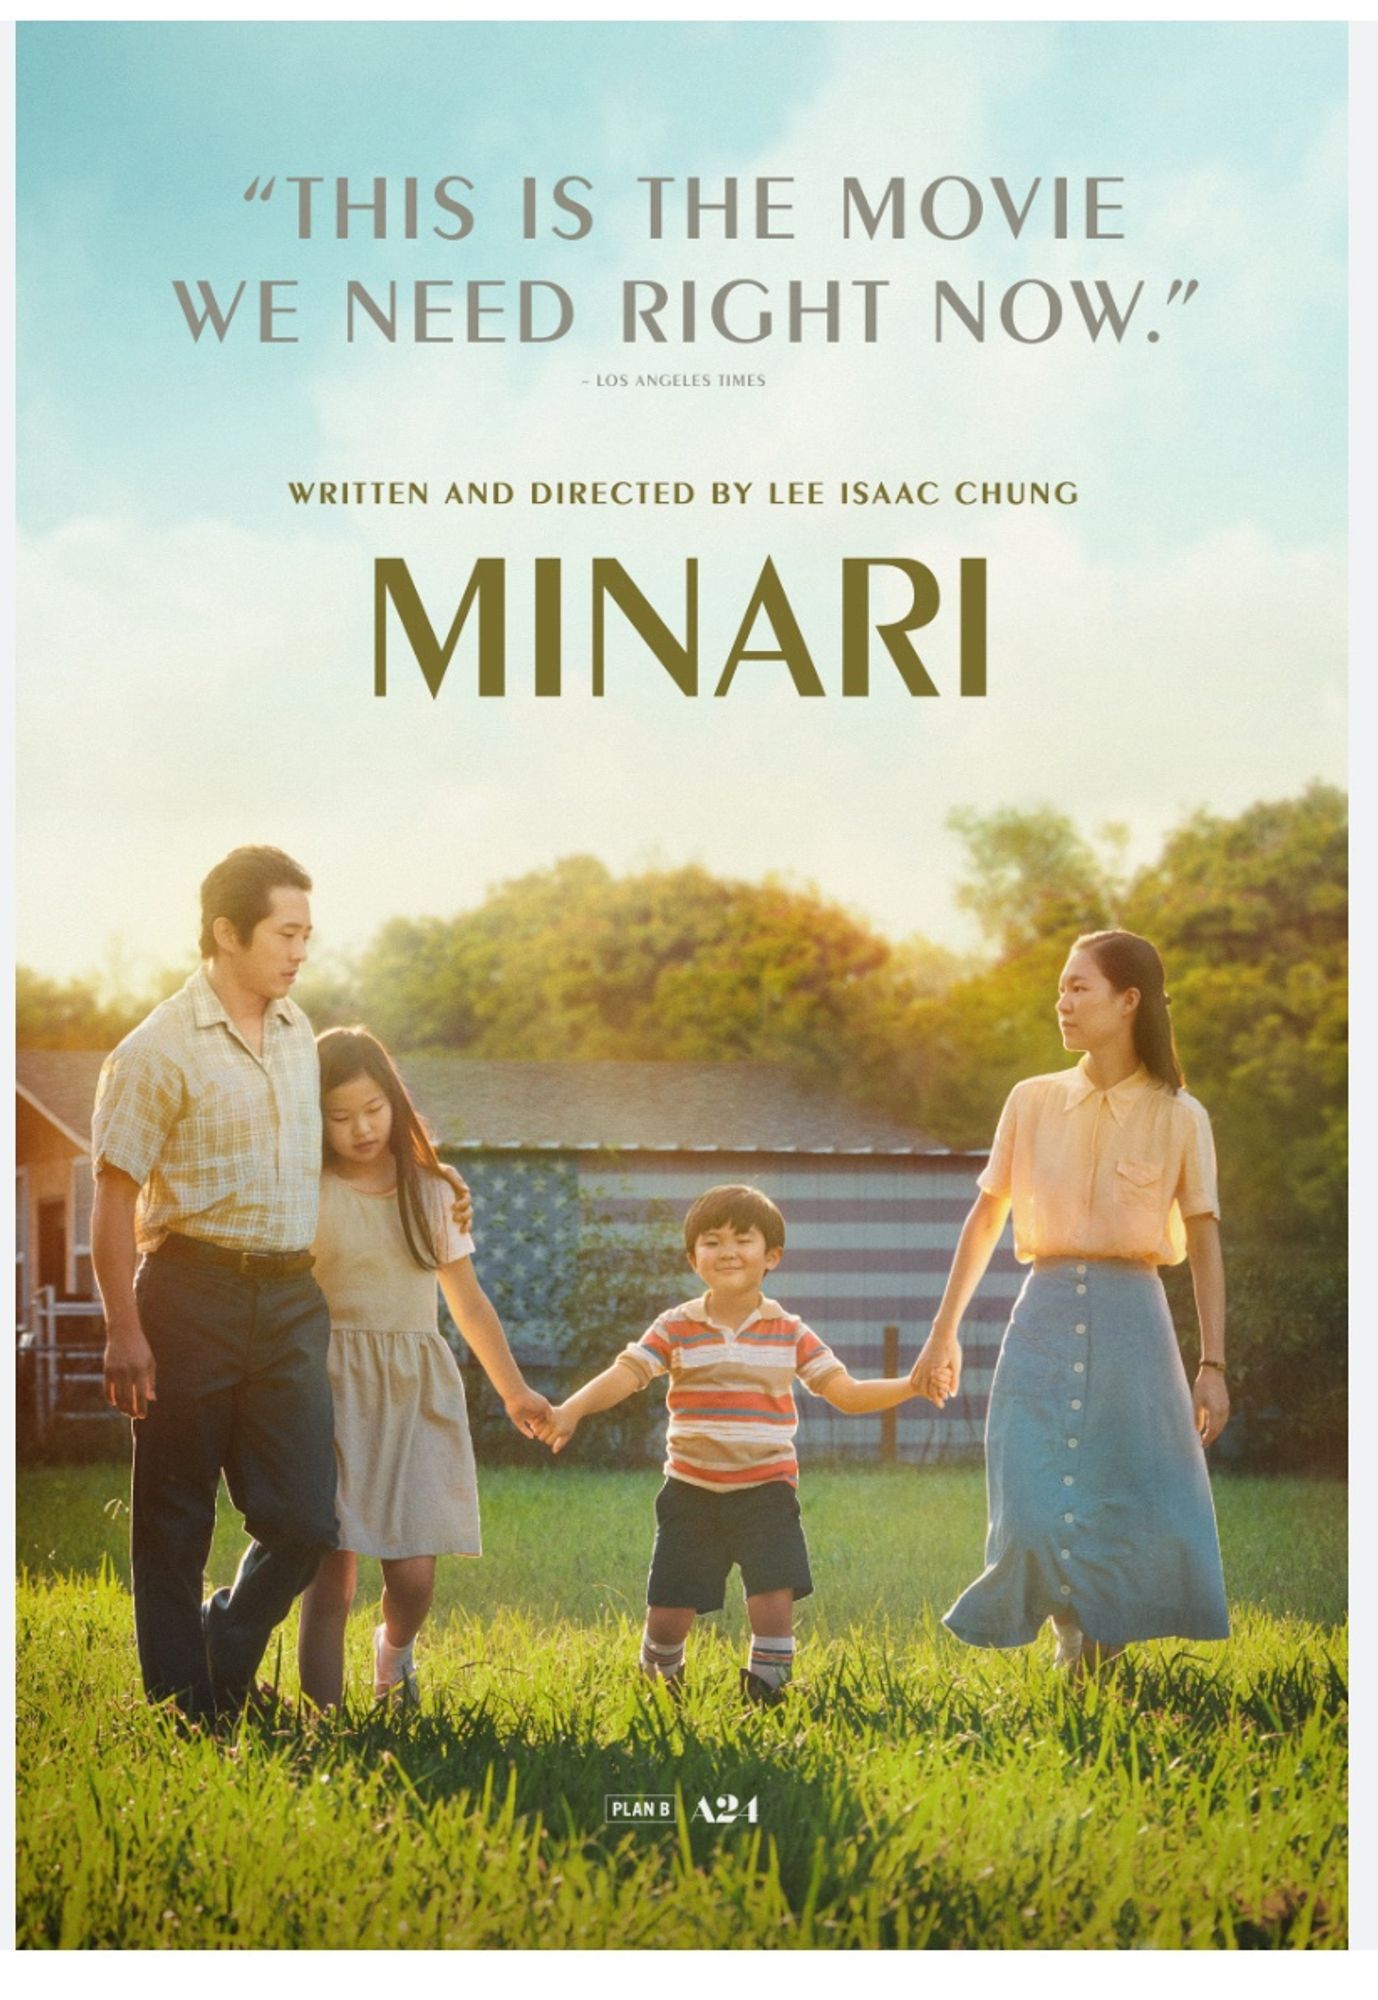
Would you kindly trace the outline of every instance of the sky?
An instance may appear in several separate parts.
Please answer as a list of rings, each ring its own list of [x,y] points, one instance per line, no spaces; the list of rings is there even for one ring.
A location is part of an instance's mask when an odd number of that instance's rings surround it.
[[[18,958],[49,973],[138,972],[188,957],[200,875],[239,841],[276,841],[312,869],[321,943],[353,951],[391,914],[452,914],[507,878],[589,851],[617,871],[698,861],[722,875],[807,880],[895,935],[973,942],[952,895],[964,851],[946,822],[953,808],[1057,805],[1086,830],[1121,821],[1140,860],[1190,811],[1230,812],[1344,774],[1345,35],[1337,26],[315,25],[74,24],[21,27],[18,82],[20,559]],[[788,283],[884,279],[878,339],[804,342],[623,344],[616,304],[625,278],[713,287],[750,275],[778,310]],[[347,280],[553,280],[576,304],[570,335],[549,345],[344,341],[341,304]],[[508,694],[479,699],[466,637],[435,700],[394,634],[389,696],[373,695],[373,563],[401,555],[443,630],[478,557],[508,561]],[[916,701],[875,646],[869,698],[839,695],[840,570],[844,556],[919,560],[938,578],[943,606],[922,651],[941,694]],[[298,241],[288,176],[387,177],[395,209],[403,176],[473,182],[471,236]],[[612,555],[676,629],[683,628],[686,558],[699,562],[703,693],[687,699],[612,614],[606,694],[589,693],[589,559]],[[679,203],[664,241],[648,240],[644,175],[789,182],[791,240],[685,240]],[[837,219],[843,178],[911,189],[961,174],[987,193],[985,220],[968,240],[842,241]],[[172,283],[296,280],[295,345],[189,338]],[[1052,341],[932,339],[933,285],[1000,294],[1032,278],[1056,288],[1069,317]],[[777,567],[827,693],[801,699],[780,662],[744,662],[725,698],[711,693],[767,556]],[[1054,177],[1120,176],[1122,241],[1054,240],[1048,194]],[[533,480],[685,480],[698,497],[686,508],[532,508]],[[566,692],[539,700],[531,687],[531,558],[561,559]],[[955,584],[963,558],[988,565],[989,694],[957,696]],[[582,242],[519,237],[520,182],[583,175],[595,226]],[[434,504],[405,509],[294,507],[289,480],[426,480]],[[1123,344],[1079,332],[1069,286],[1145,282]],[[960,480],[1073,482],[1075,507],[957,506]],[[840,507],[841,482],[927,480],[943,497],[932,509]],[[993,177],[1041,192],[1017,241],[993,212]],[[453,478],[511,482],[511,507],[441,507]],[[823,505],[770,506],[769,482],[819,481]],[[747,506],[713,509],[702,496],[712,479],[752,482]],[[712,387],[637,388],[644,372],[709,377]],[[891,617],[904,599],[893,576],[874,600]]]

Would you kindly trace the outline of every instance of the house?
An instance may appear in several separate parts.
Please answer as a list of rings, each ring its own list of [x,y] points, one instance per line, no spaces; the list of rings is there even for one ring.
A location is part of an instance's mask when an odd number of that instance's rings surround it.
[[[654,1271],[647,1309],[693,1295],[677,1227],[693,1196],[718,1181],[749,1181],[763,1186],[785,1211],[789,1240],[773,1293],[815,1327],[857,1374],[903,1370],[926,1336],[984,1155],[951,1152],[929,1135],[779,1066],[756,1063],[496,1063],[438,1052],[404,1059],[406,1079],[443,1153],[457,1164],[474,1190],[478,1268],[521,1360],[542,1387],[555,1388],[562,1315],[582,1247],[605,1255],[639,1242]],[[16,1062],[30,1151],[20,1151],[21,1175],[28,1173],[27,1255],[38,1282],[53,1282],[60,1233],[65,1288],[89,1298],[89,1163],[84,1147],[101,1055],[87,1052],[21,1052]],[[966,1364],[961,1396],[940,1414],[925,1403],[906,1404],[891,1419],[846,1417],[801,1391],[801,1443],[806,1451],[874,1457],[884,1446],[906,1460],[968,1454],[979,1448],[991,1370],[1020,1273],[1003,1244],[963,1326]],[[643,1328],[618,1324],[607,1329],[607,1359]],[[41,1232],[34,1209],[40,1200],[55,1203]],[[61,1145],[60,1172],[45,1163]]]
[[[101,1393],[98,1350],[104,1335],[90,1256],[92,1189],[89,1144],[91,1110],[103,1054],[85,1051],[22,1051],[16,1054],[15,1192],[16,1339],[23,1363],[18,1385],[18,1413],[22,1435],[42,1434],[59,1405],[65,1414],[102,1418],[109,1415]]]
[[[90,1147],[91,1112],[103,1054],[85,1051],[20,1051],[16,1057],[16,1317],[21,1331],[31,1323],[34,1300],[40,1288],[51,1288],[59,1298],[93,1298],[94,1292],[89,1245],[91,1200]]]

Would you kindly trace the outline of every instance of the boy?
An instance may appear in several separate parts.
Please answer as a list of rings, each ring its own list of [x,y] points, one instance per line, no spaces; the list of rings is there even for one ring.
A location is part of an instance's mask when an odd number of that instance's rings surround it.
[[[611,1408],[661,1374],[669,1374],[666,1479],[656,1501],[657,1531],[647,1588],[648,1610],[641,1650],[641,1670],[674,1686],[681,1680],[687,1635],[696,1615],[722,1608],[726,1577],[735,1561],[741,1568],[752,1638],[741,1689],[750,1700],[769,1704],[780,1700],[794,1662],[793,1602],[813,1589],[796,1492],[794,1377],[843,1412],[864,1413],[895,1407],[915,1394],[907,1379],[858,1381],[809,1327],[762,1293],[762,1280],[781,1260],[785,1239],[784,1217],[768,1197],[752,1187],[724,1184],[696,1199],[683,1224],[688,1261],[706,1287],[703,1297],[666,1311],[603,1372],[557,1407],[536,1432],[558,1454],[585,1416]]]

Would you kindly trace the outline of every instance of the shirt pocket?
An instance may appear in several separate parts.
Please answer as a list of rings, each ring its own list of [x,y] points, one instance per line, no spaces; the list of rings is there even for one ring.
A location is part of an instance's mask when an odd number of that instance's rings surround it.
[[[1114,1199],[1123,1205],[1141,1208],[1153,1208],[1161,1202],[1165,1168],[1159,1163],[1124,1159],[1117,1162],[1114,1183]]]
[[[185,1194],[189,1203],[200,1209],[237,1195],[243,1198],[256,1183],[275,1175],[277,1140],[271,1113],[265,1116],[264,1094],[256,1079],[215,1076],[203,1082],[191,1112],[179,1127],[174,1165],[167,1175]]]

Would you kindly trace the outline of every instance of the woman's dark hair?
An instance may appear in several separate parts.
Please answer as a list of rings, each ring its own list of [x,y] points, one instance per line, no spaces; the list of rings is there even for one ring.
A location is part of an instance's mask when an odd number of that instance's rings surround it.
[[[1133,1019],[1133,1037],[1136,1054],[1152,1076],[1173,1092],[1183,1087],[1185,1080],[1173,1038],[1163,964],[1155,947],[1145,937],[1119,929],[1085,934],[1076,939],[1072,951],[1087,950],[1093,955],[1098,968],[1117,992],[1137,988],[1141,998]]]
[[[433,1271],[440,1264],[423,1196],[424,1176],[443,1172],[433,1144],[388,1052],[366,1028],[359,1026],[326,1030],[317,1037],[322,1103],[329,1092],[365,1076],[378,1085],[393,1110],[389,1145],[396,1164],[398,1210],[408,1250],[419,1267]],[[328,1139],[323,1132],[323,1162],[328,1165],[332,1154]]]
[[[230,852],[207,875],[200,888],[201,918],[199,947],[203,960],[215,956],[214,922],[222,916],[230,920],[241,943],[249,946],[256,925],[270,914],[272,891],[281,886],[309,892],[313,884],[304,869],[282,850],[269,846],[242,846]]]

